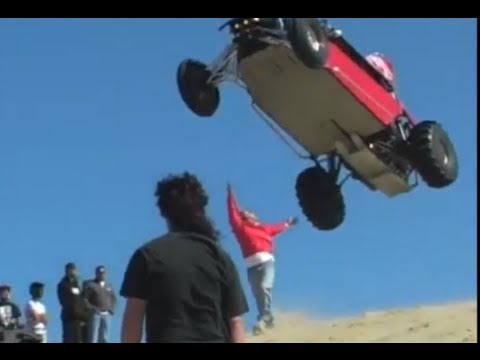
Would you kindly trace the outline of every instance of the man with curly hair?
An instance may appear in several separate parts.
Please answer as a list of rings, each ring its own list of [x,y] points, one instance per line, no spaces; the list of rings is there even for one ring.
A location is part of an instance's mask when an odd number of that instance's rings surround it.
[[[158,183],[156,191],[157,203],[161,215],[167,222],[168,230],[166,234],[147,243],[137,249],[128,263],[120,293],[127,301],[123,319],[121,339],[122,343],[137,343],[142,341],[143,320],[146,324],[146,343],[197,342],[215,343],[244,342],[243,314],[249,310],[235,265],[230,257],[219,245],[219,234],[205,212],[209,199],[199,180],[189,172],[175,176],[170,176]]]

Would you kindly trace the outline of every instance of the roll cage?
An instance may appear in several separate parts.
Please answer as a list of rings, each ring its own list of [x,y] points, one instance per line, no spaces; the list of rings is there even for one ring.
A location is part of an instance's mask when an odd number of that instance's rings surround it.
[[[267,45],[285,45],[291,48],[288,38],[288,30],[292,18],[233,18],[223,24],[219,27],[219,32],[228,28],[233,40],[215,60],[210,64],[209,69],[212,74],[209,80],[211,84],[218,85],[223,82],[230,81],[243,85],[237,70],[239,47],[246,46],[253,42],[259,42]],[[387,92],[394,92],[393,88],[376,69],[367,62],[364,56],[357,50],[335,29],[329,24],[327,20],[319,20],[326,30],[329,41],[333,42],[346,53],[363,69],[383,87]]]

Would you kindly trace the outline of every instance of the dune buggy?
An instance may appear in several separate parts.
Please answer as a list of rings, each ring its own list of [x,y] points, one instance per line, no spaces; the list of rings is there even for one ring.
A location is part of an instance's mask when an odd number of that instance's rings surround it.
[[[392,89],[385,80],[345,38],[326,21],[313,18],[234,18],[220,28],[229,28],[232,40],[223,53],[209,65],[194,59],[186,59],[178,67],[177,82],[182,99],[191,111],[200,117],[212,117],[220,105],[219,85],[229,80],[243,87],[252,98],[252,106],[266,121],[302,158],[311,159],[315,164],[298,175],[296,182],[296,195],[304,215],[319,230],[333,230],[342,224],[345,218],[345,205],[341,187],[349,176],[360,181],[371,189],[392,197],[408,192],[418,185],[418,175],[432,188],[446,188],[458,178],[458,163],[456,151],[448,135],[439,123],[432,121],[416,122],[392,93]],[[350,173],[344,179],[339,178],[343,167]],[[305,156],[288,138],[305,150]]]

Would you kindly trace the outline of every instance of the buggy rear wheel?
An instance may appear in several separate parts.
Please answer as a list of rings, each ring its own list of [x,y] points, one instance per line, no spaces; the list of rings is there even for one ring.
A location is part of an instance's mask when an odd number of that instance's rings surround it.
[[[433,188],[444,188],[452,184],[458,178],[459,168],[457,153],[453,144],[445,130],[437,123],[432,121],[426,121],[420,123],[413,128],[409,137],[409,148],[412,162],[420,175],[427,185]]]
[[[300,207],[307,219],[311,222],[313,226],[319,230],[327,231],[334,230],[342,224],[345,218],[345,205],[343,195],[340,187],[336,182],[335,176],[326,172],[321,166],[316,166],[307,169],[300,173],[296,182],[296,192]]]
[[[182,99],[189,109],[199,117],[210,117],[214,115],[218,108],[220,103],[220,93],[218,87],[212,84],[208,83],[211,73],[208,69],[207,65],[197,60],[187,59],[180,64],[177,71],[177,85]]]
[[[304,63],[304,65],[312,69],[317,69],[322,68],[326,64],[328,57],[328,36],[325,28],[317,18],[292,18],[288,28],[288,37],[295,55]]]

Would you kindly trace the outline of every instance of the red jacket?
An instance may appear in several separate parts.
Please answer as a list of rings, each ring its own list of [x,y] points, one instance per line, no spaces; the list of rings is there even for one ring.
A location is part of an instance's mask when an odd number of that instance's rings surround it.
[[[243,219],[240,214],[234,195],[229,191],[227,198],[227,202],[229,221],[233,231],[239,244],[244,258],[248,258],[250,256],[260,252],[268,252],[273,253],[274,247],[273,237],[279,234],[288,228],[289,225],[287,221],[277,224],[254,224]]]

